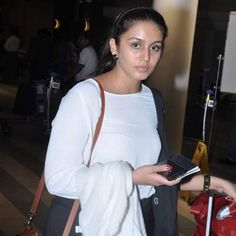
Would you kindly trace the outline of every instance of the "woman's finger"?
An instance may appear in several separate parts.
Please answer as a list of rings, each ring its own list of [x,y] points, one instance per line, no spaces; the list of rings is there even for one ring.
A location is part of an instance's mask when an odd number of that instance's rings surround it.
[[[157,172],[158,174],[158,172],[171,171],[172,170],[172,166],[167,164],[156,164],[158,165],[154,165],[153,168],[153,172]]]

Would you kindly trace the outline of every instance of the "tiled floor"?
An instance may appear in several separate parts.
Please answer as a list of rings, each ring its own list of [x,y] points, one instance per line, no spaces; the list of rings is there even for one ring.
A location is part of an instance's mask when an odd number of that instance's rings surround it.
[[[30,207],[39,177],[43,170],[45,154],[47,146],[48,138],[44,131],[41,121],[35,118],[33,119],[18,119],[10,121],[10,125],[12,129],[12,134],[8,138],[0,131],[0,186],[1,190],[0,199],[0,236],[12,236],[21,231],[25,222],[25,217]],[[193,218],[189,211],[189,206],[180,198],[178,211],[179,215],[179,227],[180,235],[190,236],[195,226]],[[3,104],[7,107],[12,108],[16,91],[15,86],[7,86],[0,83],[0,108]],[[230,179],[235,179],[235,166],[225,166],[219,165],[218,161],[213,159],[210,165],[210,168],[213,173],[226,177]],[[38,216],[34,222],[35,226],[40,230],[42,230],[43,225],[48,206],[52,197],[45,191],[39,210]],[[196,142],[188,139],[184,140],[183,150],[185,154],[191,156],[194,150]]]

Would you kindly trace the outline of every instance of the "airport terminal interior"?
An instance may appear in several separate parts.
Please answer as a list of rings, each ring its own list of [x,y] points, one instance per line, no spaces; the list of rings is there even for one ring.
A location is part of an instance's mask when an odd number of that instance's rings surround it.
[[[57,110],[61,99],[64,94],[57,86],[50,87],[51,73],[43,85],[39,83],[29,86],[30,76],[30,62],[25,62],[20,56],[21,63],[15,80],[9,83],[3,80],[1,71],[0,76],[0,190],[0,236],[12,236],[22,231],[27,218],[38,182],[43,170],[45,158],[50,132],[50,124]],[[221,93],[216,85],[217,79],[220,79],[221,74],[217,75],[219,62],[218,55],[224,52],[229,12],[236,11],[236,2],[232,0],[201,0],[199,4],[196,29],[190,74],[188,96],[186,107],[185,121],[182,142],[182,153],[190,159],[194,157],[198,142],[202,140],[204,106],[207,93],[210,91],[214,104],[208,108],[205,126],[206,133],[205,148],[207,156],[207,164],[210,174],[219,176],[236,182],[236,163],[226,162],[233,142],[236,146],[236,140],[232,140],[232,128],[236,122],[236,93]],[[180,193],[178,202],[179,236],[191,236],[196,226],[194,218],[190,211],[190,202],[199,193],[192,193],[187,202]],[[42,197],[37,216],[33,222],[35,228],[42,232],[43,225],[52,196],[45,190]],[[102,0],[102,6],[122,9],[128,7],[126,2],[116,0],[114,1]],[[20,103],[17,99],[22,84],[27,95],[23,97]],[[137,3],[151,6],[152,1],[136,1],[132,0],[129,4],[133,5]],[[92,1],[80,1],[81,6],[85,4],[89,5]],[[35,107],[30,110],[31,106]],[[33,97],[33,105],[31,100]]]

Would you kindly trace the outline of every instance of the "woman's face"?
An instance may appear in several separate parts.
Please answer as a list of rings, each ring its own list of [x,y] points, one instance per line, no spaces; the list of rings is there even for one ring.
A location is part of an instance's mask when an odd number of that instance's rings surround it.
[[[138,80],[145,80],[153,71],[155,67],[158,63],[160,59],[162,53],[163,41],[163,35],[156,24],[151,21],[139,21],[131,26],[128,31],[121,35],[119,45],[116,45],[114,39],[110,43],[111,48],[111,52],[118,55],[118,59],[115,67],[127,78],[132,78]]]

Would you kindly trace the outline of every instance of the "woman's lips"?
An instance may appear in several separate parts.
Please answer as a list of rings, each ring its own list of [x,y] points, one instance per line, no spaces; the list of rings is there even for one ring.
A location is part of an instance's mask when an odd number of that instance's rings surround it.
[[[135,67],[138,72],[145,73],[148,71],[148,66],[137,66]]]

